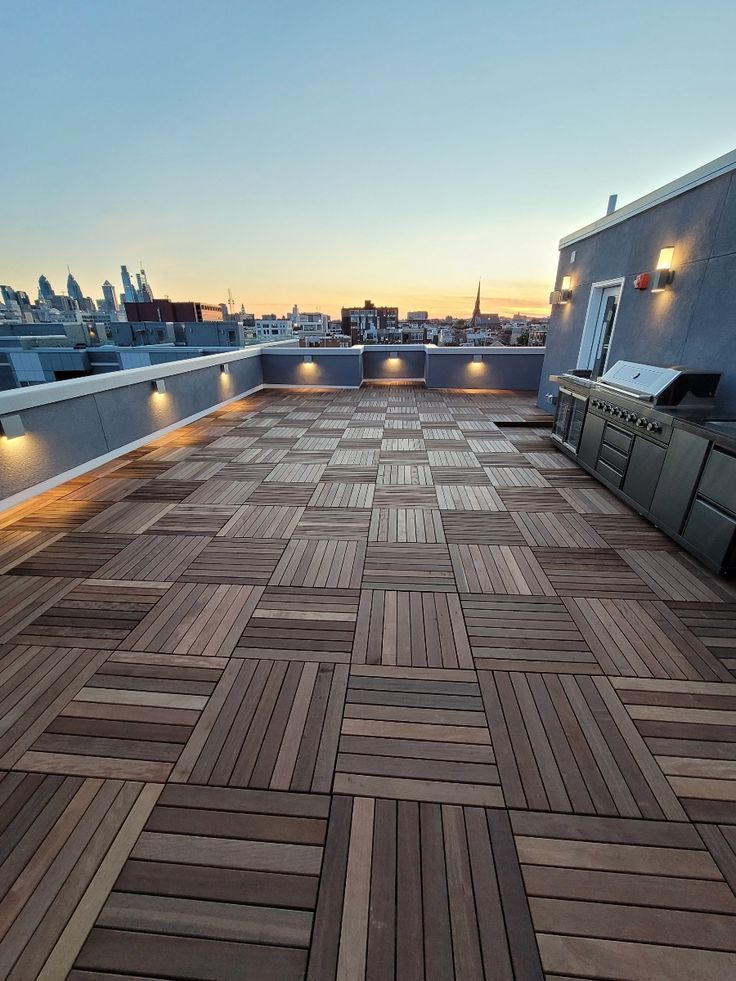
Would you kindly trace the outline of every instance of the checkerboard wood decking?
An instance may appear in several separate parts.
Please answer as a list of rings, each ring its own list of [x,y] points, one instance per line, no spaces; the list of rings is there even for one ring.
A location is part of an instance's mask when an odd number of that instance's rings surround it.
[[[350,391],[267,393],[238,401],[0,517],[0,974],[10,979],[306,979],[313,981],[475,981],[479,979],[717,979],[736,976],[736,589],[709,573],[550,446],[544,418],[523,394],[441,392],[403,384]]]

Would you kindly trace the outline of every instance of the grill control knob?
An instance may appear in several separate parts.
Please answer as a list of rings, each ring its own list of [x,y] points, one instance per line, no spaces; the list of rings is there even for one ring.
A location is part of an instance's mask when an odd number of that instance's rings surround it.
[[[661,425],[654,421],[650,421],[647,425],[647,431],[654,432],[659,432],[661,429]]]
[[[636,425],[637,427],[641,427],[645,426],[647,421],[645,417],[641,416],[636,419]]]

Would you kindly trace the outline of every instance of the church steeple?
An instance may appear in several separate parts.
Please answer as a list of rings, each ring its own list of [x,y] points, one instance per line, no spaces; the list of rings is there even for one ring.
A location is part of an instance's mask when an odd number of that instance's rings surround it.
[[[480,305],[481,299],[481,282],[479,279],[477,294],[470,325],[471,329],[475,329],[479,324],[481,313],[481,309]]]

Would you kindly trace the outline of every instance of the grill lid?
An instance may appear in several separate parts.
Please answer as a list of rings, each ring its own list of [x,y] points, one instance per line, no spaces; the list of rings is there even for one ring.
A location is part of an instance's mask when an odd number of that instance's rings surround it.
[[[598,379],[598,383],[607,385],[613,388],[639,396],[655,399],[660,395],[677,379],[683,374],[683,369],[667,368],[625,361],[618,361]]]

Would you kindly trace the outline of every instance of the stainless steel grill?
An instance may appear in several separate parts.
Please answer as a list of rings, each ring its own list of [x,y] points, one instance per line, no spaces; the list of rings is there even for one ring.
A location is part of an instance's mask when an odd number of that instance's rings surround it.
[[[665,406],[696,405],[706,408],[706,403],[712,402],[720,377],[719,373],[695,371],[678,367],[662,367],[626,361],[618,361],[597,380],[596,384],[611,393],[615,392],[657,405]]]

